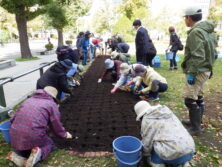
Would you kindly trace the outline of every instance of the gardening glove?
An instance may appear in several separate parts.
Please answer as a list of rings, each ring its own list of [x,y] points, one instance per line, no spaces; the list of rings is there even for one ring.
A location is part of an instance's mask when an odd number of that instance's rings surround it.
[[[115,87],[111,90],[111,94],[114,94],[116,92],[117,88]]]
[[[142,91],[138,91],[137,93],[138,95],[142,95],[144,93]]]
[[[72,139],[72,135],[68,132],[66,132],[67,136],[65,137],[68,139]]]
[[[195,75],[191,74],[188,74],[187,76],[187,80],[188,84],[192,85],[195,84]]]
[[[127,82],[126,85],[127,86],[128,86],[134,83],[133,79],[132,81]]]
[[[102,79],[100,77],[98,80],[98,83],[101,83],[102,81]]]

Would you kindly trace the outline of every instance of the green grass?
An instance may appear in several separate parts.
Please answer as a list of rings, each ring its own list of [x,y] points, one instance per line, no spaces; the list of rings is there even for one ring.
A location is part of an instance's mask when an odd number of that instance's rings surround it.
[[[24,61],[28,61],[39,60],[41,58],[37,57],[33,57],[29,58],[16,58],[16,61],[21,61],[19,62]]]
[[[163,76],[166,78],[170,89],[166,92],[160,95],[160,103],[169,106],[176,115],[181,119],[187,117],[187,110],[184,105],[183,96],[183,91],[185,79],[184,75],[180,68],[176,71],[169,71],[169,61],[165,60],[163,55],[159,55],[161,58],[161,68],[154,69],[159,72]],[[221,144],[221,136],[218,136],[219,131],[210,125],[209,126],[201,137],[195,137],[196,149],[197,154],[191,162],[193,167],[220,167],[222,157],[220,154],[222,149]],[[115,160],[111,155],[111,157],[95,158],[79,158],[75,156],[71,155],[65,150],[59,150],[50,154],[50,156],[44,161],[37,165],[37,167],[117,167]],[[215,64],[214,73],[214,77],[209,80],[205,86],[205,96],[209,97],[216,95],[211,92],[216,91],[222,92],[222,85],[221,87],[222,79],[222,73],[221,68],[222,64],[222,60],[218,59]],[[2,140],[4,139],[0,138],[0,166],[3,167],[14,166],[10,161],[6,160],[6,156],[8,152],[13,149],[7,144]],[[177,66],[180,67],[180,64],[183,58],[183,55],[180,55],[180,61]],[[131,59],[135,61],[135,56]],[[156,102],[152,104],[159,103]]]

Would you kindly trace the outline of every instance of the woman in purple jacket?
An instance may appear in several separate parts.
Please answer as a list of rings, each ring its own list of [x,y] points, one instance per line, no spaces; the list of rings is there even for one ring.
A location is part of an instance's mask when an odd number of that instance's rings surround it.
[[[56,101],[57,91],[54,87],[48,86],[43,89],[38,89],[35,94],[35,95],[28,99],[20,106],[15,115],[11,121],[10,138],[11,136],[11,144],[16,150],[9,153],[7,158],[12,161],[19,166],[32,167],[40,161],[45,159],[49,154],[55,147],[53,142],[51,138],[47,134],[47,130],[49,126],[57,136],[62,138],[71,139],[72,135],[68,132],[65,131],[65,129],[60,121],[60,113]]]

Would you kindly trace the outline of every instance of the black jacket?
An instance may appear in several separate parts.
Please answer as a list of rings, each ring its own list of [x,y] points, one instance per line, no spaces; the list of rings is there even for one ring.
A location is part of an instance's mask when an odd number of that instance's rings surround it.
[[[179,39],[176,33],[171,33],[170,38],[170,45],[172,45],[172,46],[170,50],[170,51],[174,52],[178,51],[179,41]]]
[[[62,91],[66,93],[71,93],[69,89],[67,88],[69,88],[66,75],[66,69],[58,62],[52,66],[38,79],[37,84],[37,89],[44,89],[44,87],[49,86],[55,87],[57,89],[58,93],[59,96]]]
[[[137,32],[135,40],[136,46],[136,53],[137,61],[141,61],[142,57],[151,55],[156,55],[156,50],[154,44],[153,45],[152,41],[149,36],[147,31],[144,27],[140,27]]]

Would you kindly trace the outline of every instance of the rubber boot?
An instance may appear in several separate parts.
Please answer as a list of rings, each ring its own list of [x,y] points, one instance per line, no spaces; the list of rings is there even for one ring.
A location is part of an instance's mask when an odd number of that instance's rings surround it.
[[[187,107],[189,111],[189,116],[191,124],[191,128],[189,129],[188,130],[190,134],[195,136],[200,134],[201,130],[200,126],[201,122],[201,112],[199,107],[196,102],[197,101],[189,98],[185,98],[185,104]]]
[[[200,109],[201,113],[201,123],[203,123],[203,115],[205,111],[205,105],[203,100],[203,96],[198,96],[198,100],[196,102]]]
[[[201,123],[203,123],[202,118],[203,120],[203,115],[205,111],[205,105],[203,100],[203,96],[198,96],[198,100],[196,100],[196,102],[200,109],[201,113],[200,117],[201,115]],[[182,123],[187,126],[191,126],[191,124],[190,120],[182,120]]]

